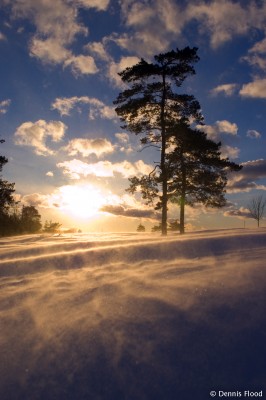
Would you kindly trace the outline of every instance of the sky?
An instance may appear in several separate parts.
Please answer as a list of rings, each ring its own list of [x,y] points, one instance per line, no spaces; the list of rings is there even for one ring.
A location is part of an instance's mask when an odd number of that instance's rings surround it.
[[[128,178],[150,172],[159,158],[159,153],[151,149],[142,150],[139,137],[123,130],[114,110],[113,102],[124,87],[117,72],[138,62],[142,58],[152,62],[154,55],[185,46],[198,47],[199,62],[195,65],[196,75],[185,81],[179,92],[193,94],[200,103],[205,121],[204,129],[210,138],[222,142],[222,155],[244,166],[241,171],[229,176],[226,197],[229,203],[222,209],[207,209],[199,205],[186,210],[187,229],[205,229],[255,226],[255,221],[248,218],[247,206],[251,199],[266,192],[265,130],[266,68],[266,4],[262,1],[234,1],[230,0],[206,1],[140,0],[2,0],[0,7],[0,137],[6,141],[0,148],[0,153],[10,160],[3,170],[3,178],[15,183],[16,197],[22,204],[37,206],[44,220],[58,221],[65,227],[73,227],[93,231],[134,231],[140,222],[149,229],[158,222],[158,215],[140,199],[139,195],[133,196],[125,191],[129,184]],[[169,219],[178,219],[178,206],[169,206]]]

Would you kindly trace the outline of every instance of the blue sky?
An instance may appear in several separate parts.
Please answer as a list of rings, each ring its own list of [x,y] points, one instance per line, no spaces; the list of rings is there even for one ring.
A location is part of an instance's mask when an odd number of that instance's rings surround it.
[[[154,54],[188,46],[197,47],[200,60],[196,67],[196,75],[186,81],[181,89],[182,93],[193,93],[200,103],[205,120],[205,130],[212,139],[223,141],[222,154],[243,165],[242,171],[229,177],[227,192],[228,206],[220,210],[207,210],[201,206],[187,209],[187,227],[194,228],[242,227],[247,213],[246,207],[252,197],[265,192],[266,186],[265,133],[266,65],[266,4],[262,1],[185,1],[163,0],[2,0],[0,7],[0,49],[1,53],[0,74],[1,83],[0,102],[0,137],[4,139],[0,152],[10,160],[3,170],[3,177],[16,184],[17,198],[24,204],[32,204],[38,207],[44,219],[58,220],[65,226],[74,226],[92,230],[135,230],[140,221],[149,228],[154,225],[156,216],[141,200],[138,195],[132,196],[125,192],[129,177],[150,171],[160,155],[152,150],[140,151],[139,138],[122,130],[111,104],[123,87],[117,72],[137,62],[141,57],[151,61]],[[178,208],[170,207],[170,218],[178,218]],[[246,226],[255,226],[255,222],[247,219]]]

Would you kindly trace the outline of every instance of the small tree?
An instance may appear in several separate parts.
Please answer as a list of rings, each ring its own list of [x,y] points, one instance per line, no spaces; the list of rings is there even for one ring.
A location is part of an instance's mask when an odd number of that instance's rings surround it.
[[[180,224],[178,220],[173,221],[169,222],[169,230],[172,231],[180,231]]]
[[[57,222],[47,221],[45,221],[44,228],[43,227],[43,232],[48,233],[55,233],[59,232],[59,230],[61,226],[61,224]]]
[[[140,223],[137,228],[137,232],[145,232],[146,228],[145,230],[145,226]]]
[[[260,222],[264,215],[266,204],[266,199],[264,199],[262,195],[260,195],[255,198],[253,198],[247,207],[250,213],[251,217],[257,221],[257,225],[258,227],[260,226]]]
[[[16,224],[16,220],[10,214],[10,208],[15,205],[15,201],[13,197],[13,194],[15,190],[14,187],[15,184],[2,179],[0,175],[0,236],[7,235],[14,233],[15,228]],[[0,155],[0,173],[2,172],[2,168],[9,160],[5,157]],[[0,143],[5,143],[1,138]]]
[[[27,233],[34,233],[39,232],[42,226],[41,221],[41,215],[39,214],[37,209],[33,206],[23,206],[21,214],[21,224],[22,232]]]

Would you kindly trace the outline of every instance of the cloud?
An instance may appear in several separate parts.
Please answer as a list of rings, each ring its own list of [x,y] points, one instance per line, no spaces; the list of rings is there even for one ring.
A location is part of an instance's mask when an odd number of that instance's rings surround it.
[[[92,57],[80,54],[73,54],[71,47],[78,35],[88,36],[88,29],[78,20],[78,8],[95,8],[99,11],[106,10],[109,4],[109,0],[95,1],[97,0],[73,0],[68,2],[63,0],[57,0],[56,3],[52,0],[41,1],[29,0],[6,0],[6,4],[11,6],[11,10],[12,18],[22,18],[30,20],[35,27],[35,31],[29,42],[29,51],[31,56],[38,58],[42,63],[57,64],[61,64],[65,67],[69,66],[75,75],[86,74],[94,74],[99,71]]]
[[[72,156],[78,154],[79,152],[82,156],[86,157],[92,154],[94,154],[98,157],[99,157],[104,154],[111,153],[114,151],[114,147],[111,142],[104,138],[92,139],[78,138],[77,138],[70,140],[70,141],[67,146],[63,148],[64,150],[68,152],[68,154]]]
[[[129,141],[129,135],[126,133],[116,133],[115,136],[118,140],[120,142],[124,144],[127,144]]]
[[[22,196],[20,200],[23,205],[30,206],[45,208],[49,208],[50,206],[49,199],[49,195],[43,195],[39,193],[35,193],[23,196]]]
[[[0,41],[2,41],[6,40],[6,36],[1,32],[0,33]]]
[[[134,151],[131,144],[129,140],[129,135],[126,133],[116,133],[115,136],[117,138],[118,142],[117,146],[121,152],[128,154]]]
[[[51,171],[48,171],[46,174],[46,176],[51,177],[55,176],[53,175],[55,174]]]
[[[211,94],[215,96],[216,95],[220,94],[224,94],[226,96],[232,96],[235,92],[238,86],[238,85],[233,83],[231,84],[224,84],[220,85],[215,88],[211,90]]]
[[[110,40],[112,40],[122,48],[141,57],[149,57],[156,53],[167,50],[171,42],[176,40],[181,33],[186,21],[185,16],[185,10],[180,7],[175,0],[141,0],[137,1],[125,0],[120,0],[122,21],[131,33],[119,35],[115,34],[110,36]]]
[[[248,130],[246,136],[250,138],[255,139],[261,138],[261,134],[258,131],[254,130]]]
[[[237,147],[235,147],[227,145],[222,145],[221,148],[221,156],[225,158],[233,159],[237,159],[239,157],[240,149]]]
[[[243,3],[227,0],[215,0],[211,2],[202,1],[190,3],[187,9],[187,17],[190,21],[194,19],[201,24],[199,24],[199,33],[204,34],[204,33],[210,35],[210,44],[214,49],[231,40],[237,35],[246,35],[252,27],[260,27],[261,21],[258,15],[264,13],[264,8],[257,6],[255,2],[250,3],[245,6]]]
[[[266,80],[265,78],[263,79],[255,79],[254,81],[243,85],[242,88],[239,93],[242,97],[256,98],[260,98],[265,99],[266,97]]]
[[[238,131],[238,127],[236,123],[232,123],[226,120],[220,120],[222,121],[217,120],[213,125],[199,125],[198,124],[197,129],[204,131],[212,140],[219,140],[221,136],[221,134],[225,134],[229,135],[236,136]]]
[[[4,114],[7,112],[9,105],[10,107],[11,101],[10,99],[9,99],[5,99],[7,100],[0,101],[0,114]]]
[[[233,159],[238,158],[240,150],[239,148],[231,145],[233,141],[237,138],[238,128],[237,123],[232,123],[226,120],[220,120],[222,121],[217,121],[212,125],[197,125],[197,129],[204,131],[208,136],[212,140],[217,141],[215,142],[221,141],[222,144],[221,149],[221,153],[223,157],[228,157]]]
[[[36,37],[32,39],[30,46],[30,55],[39,59],[44,63],[58,64],[66,62],[66,60],[72,57],[71,52],[67,49],[65,47],[60,41],[53,38],[41,39]]]
[[[237,136],[238,129],[237,124],[230,122],[226,120],[222,120],[220,121],[216,121],[214,125],[198,126],[198,129],[202,130],[207,133],[209,138],[215,141],[221,141],[222,144],[221,149],[221,153],[222,157],[228,158],[235,159],[239,157],[240,149],[237,147],[231,145],[231,143]]]
[[[111,119],[115,119],[117,116],[113,107],[105,105],[104,103],[96,98],[85,96],[79,97],[75,96],[68,98],[56,98],[54,102],[51,104],[51,108],[58,111],[61,116],[65,115],[69,116],[71,110],[80,104],[85,104],[89,105],[89,119],[93,120],[96,118]]]
[[[265,71],[266,69],[266,38],[264,38],[264,39],[256,43],[255,44],[251,49],[249,49],[247,56],[243,57],[242,59],[243,61],[247,61],[250,65],[260,70]]]
[[[137,57],[121,57],[120,61],[117,63],[113,61],[109,64],[108,72],[107,75],[111,83],[116,87],[123,87],[123,83],[118,73],[127,68],[132,66],[140,61],[141,60]]]
[[[78,55],[80,56],[72,56],[67,59],[64,63],[64,66],[70,66],[75,76],[76,75],[77,76],[81,74],[85,75],[86,74],[94,74],[98,72],[98,69],[93,58],[90,56]]]
[[[250,214],[249,210],[243,207],[238,208],[240,209],[233,208],[226,211],[225,211],[223,215],[227,217],[235,217],[241,219],[252,218],[251,214]]]
[[[76,3],[78,7],[79,5],[84,7],[87,8],[94,8],[100,11],[104,11],[107,10],[108,6],[109,6],[110,0],[76,0],[75,3]]]
[[[108,53],[105,48],[104,43],[100,42],[91,42],[84,46],[84,50],[85,50],[93,54],[99,59],[107,62],[112,61],[112,58]]]
[[[103,205],[105,206],[101,207],[100,211],[109,213],[114,215],[119,216],[134,218],[145,218],[154,220],[158,220],[159,214],[154,211],[155,210],[147,209],[142,209],[130,207],[128,207],[124,205]]]
[[[117,163],[113,163],[109,161],[101,161],[94,163],[89,164],[77,159],[72,160],[63,162],[57,164],[57,168],[62,168],[64,174],[69,176],[71,180],[72,179],[78,179],[92,175],[97,177],[101,177],[110,178],[115,176],[116,174],[120,174],[124,178],[128,178],[137,175],[148,174],[153,168],[145,163],[141,160],[131,163],[127,160]]]
[[[262,159],[257,160],[245,162],[241,164],[243,167],[241,171],[234,173],[229,174],[229,177],[227,187],[227,192],[231,193],[244,192],[248,192],[254,189],[266,190],[266,186],[257,184],[256,181],[266,178],[266,160]]]
[[[47,122],[43,120],[39,120],[35,122],[25,122],[18,127],[14,135],[14,140],[16,145],[26,146],[33,147],[36,154],[44,156],[54,154],[54,151],[46,145],[46,141],[49,139],[53,142],[59,142],[63,137],[67,128],[66,125],[59,121],[53,121]]]

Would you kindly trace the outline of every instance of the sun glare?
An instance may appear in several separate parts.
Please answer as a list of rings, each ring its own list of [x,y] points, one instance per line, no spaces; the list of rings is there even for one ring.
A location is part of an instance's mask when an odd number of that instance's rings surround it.
[[[100,192],[97,188],[88,185],[84,186],[74,186],[68,185],[60,188],[60,196],[59,208],[64,212],[70,215],[80,218],[87,218],[95,216],[99,211],[101,207],[105,202],[104,196]]]

